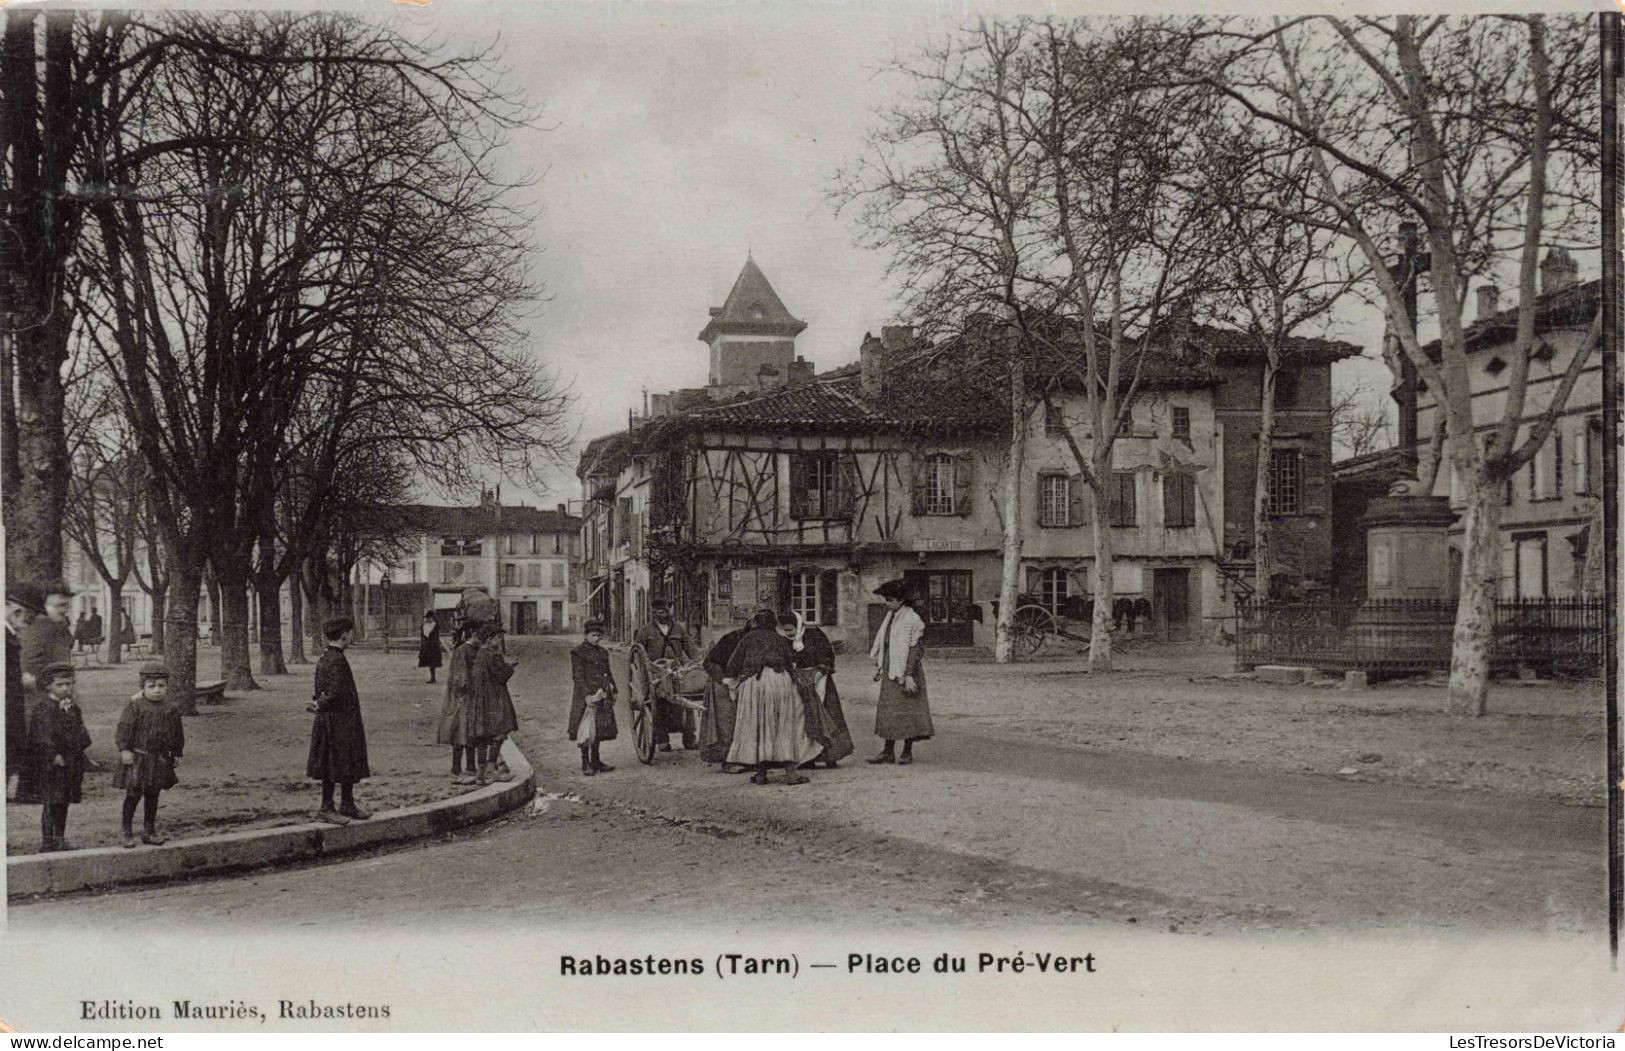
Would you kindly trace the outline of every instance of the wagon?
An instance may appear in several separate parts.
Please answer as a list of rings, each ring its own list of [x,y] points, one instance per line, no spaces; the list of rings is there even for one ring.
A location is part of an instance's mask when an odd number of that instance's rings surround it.
[[[1091,627],[1092,603],[1078,596],[1071,597],[1057,614],[1034,600],[1032,596],[1019,594],[1012,624],[1012,650],[1015,657],[1030,657],[1037,653],[1052,636],[1080,644],[1087,654],[1091,645]],[[1113,652],[1126,652],[1139,641],[1133,637],[1118,637],[1114,631],[1112,646]],[[1071,630],[1075,623],[1084,634],[1078,634]]]
[[[709,678],[699,661],[684,663],[667,659],[653,659],[641,644],[633,643],[629,654],[628,669],[628,700],[631,713],[634,749],[643,764],[652,764],[656,751],[656,728],[662,702],[681,709],[685,736],[697,736],[700,717],[704,710],[704,697]]]

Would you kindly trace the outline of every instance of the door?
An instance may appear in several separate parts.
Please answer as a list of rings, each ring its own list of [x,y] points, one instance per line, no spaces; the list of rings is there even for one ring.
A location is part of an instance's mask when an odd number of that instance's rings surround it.
[[[550,604],[550,630],[555,633],[561,633],[564,629],[563,602],[559,600],[552,600]]]
[[[1152,604],[1158,623],[1164,628],[1168,641],[1188,641],[1191,636],[1189,591],[1190,570],[1184,569],[1154,569],[1153,574],[1153,593]]]
[[[534,601],[512,602],[513,633],[517,635],[531,635],[537,633],[537,605]]]
[[[919,570],[904,572],[904,579],[915,601],[915,607],[926,624],[925,641],[928,646],[962,647],[973,645],[972,608],[970,598],[972,590],[972,572],[967,570]]]

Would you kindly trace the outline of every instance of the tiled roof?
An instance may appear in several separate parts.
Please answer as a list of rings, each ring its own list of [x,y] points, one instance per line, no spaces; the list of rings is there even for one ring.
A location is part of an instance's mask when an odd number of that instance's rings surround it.
[[[765,334],[792,337],[806,328],[806,323],[792,316],[753,259],[748,258],[722,307],[712,309],[711,320],[697,338],[707,342],[723,331],[733,334]]]
[[[1582,327],[1590,324],[1601,304],[1601,283],[1599,278],[1558,291],[1541,295],[1536,298],[1536,333],[1567,327]],[[1510,340],[1516,332],[1518,309],[1515,305],[1488,317],[1476,320],[1464,329],[1464,338],[1469,351],[1477,345]],[[1425,345],[1423,350],[1431,358],[1438,359],[1441,353],[1441,342],[1436,339]]]
[[[1197,324],[1191,324],[1188,335],[1193,344],[1211,352],[1217,363],[1221,365],[1264,361],[1264,353],[1249,334],[1237,329]],[[1351,343],[1307,337],[1288,337],[1282,348],[1282,364],[1289,367],[1316,364],[1325,364],[1360,355],[1363,348]]]
[[[581,522],[580,517],[522,505],[503,505],[500,509],[490,506],[449,506],[422,504],[409,504],[400,508],[406,521],[426,534],[446,536],[482,536],[577,531]]]

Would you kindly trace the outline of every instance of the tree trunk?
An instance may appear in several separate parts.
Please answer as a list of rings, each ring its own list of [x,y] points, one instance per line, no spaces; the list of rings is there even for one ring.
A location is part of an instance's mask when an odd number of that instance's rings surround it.
[[[1012,428],[1004,474],[1002,559],[998,617],[996,622],[995,663],[1006,664],[1013,660],[1013,623],[1019,589],[1023,532],[1021,499],[1027,429],[1029,424],[1030,404],[1026,389],[1025,369],[1018,356],[1012,352],[1010,369],[1011,385],[1009,395]]]
[[[290,578],[289,594],[290,602],[290,622],[288,663],[292,665],[303,665],[309,663],[304,644],[304,602],[302,573],[296,571]]]
[[[209,598],[209,607],[208,611],[211,641],[216,645],[220,644],[221,632],[220,589],[217,578],[211,567],[206,566],[203,575],[203,585]]]
[[[1486,714],[1500,557],[1499,523],[1501,506],[1497,482],[1490,478],[1476,453],[1452,458],[1460,477],[1468,480],[1464,515],[1463,556],[1453,640],[1448,702],[1451,713],[1478,716]]]
[[[1269,596],[1273,562],[1273,541],[1269,499],[1270,475],[1275,423],[1275,392],[1278,367],[1273,352],[1267,356],[1262,372],[1259,429],[1255,451],[1255,474],[1253,495],[1255,586],[1259,594]]]
[[[122,651],[124,644],[122,636],[122,623],[123,617],[122,594],[123,586],[122,582],[109,582],[109,604],[106,632],[106,661],[110,664],[122,664]]]
[[[202,565],[188,564],[179,558],[172,563],[173,571],[170,588],[174,594],[166,609],[167,620],[165,634],[166,661],[170,674],[170,691],[184,715],[197,715],[195,692],[197,673],[198,608],[203,575]]]
[[[1092,472],[1101,488],[1092,490],[1095,506],[1093,516],[1094,565],[1093,574],[1093,604],[1089,664],[1090,672],[1109,672],[1113,670],[1111,605],[1114,597],[1113,560],[1112,540],[1108,503],[1103,496],[1104,481],[1111,478],[1109,461],[1103,465],[1097,459]]]
[[[228,690],[237,691],[255,690],[260,688],[253,676],[251,667],[248,624],[249,616],[248,585],[246,575],[232,565],[217,573],[217,585],[220,598],[220,677],[226,681]],[[229,557],[221,561],[234,561]]]
[[[268,579],[263,573],[255,583],[258,602],[260,673],[270,675],[288,675],[282,652],[280,590],[280,582]]]
[[[151,592],[152,617],[151,624],[152,634],[150,652],[155,656],[162,656],[166,654],[166,641],[165,622],[168,586],[156,587]]]

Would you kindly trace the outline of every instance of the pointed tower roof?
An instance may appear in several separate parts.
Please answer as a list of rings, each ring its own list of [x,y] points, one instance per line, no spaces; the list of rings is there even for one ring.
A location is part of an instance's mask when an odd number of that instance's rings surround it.
[[[710,309],[711,320],[697,338],[710,344],[719,335],[775,335],[792,338],[806,328],[806,323],[792,316],[753,259],[748,257],[723,306]]]

